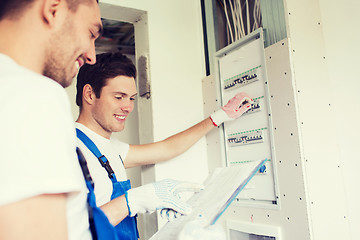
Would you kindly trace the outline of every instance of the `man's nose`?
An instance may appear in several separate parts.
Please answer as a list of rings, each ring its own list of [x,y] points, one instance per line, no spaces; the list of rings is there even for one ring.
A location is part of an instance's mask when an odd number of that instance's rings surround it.
[[[132,100],[128,99],[127,99],[123,105],[122,108],[123,111],[132,112],[133,108],[134,108],[134,104]]]
[[[88,51],[84,54],[86,59],[86,63],[92,65],[96,63],[96,56],[95,45],[95,41],[93,41],[92,45],[89,51]]]

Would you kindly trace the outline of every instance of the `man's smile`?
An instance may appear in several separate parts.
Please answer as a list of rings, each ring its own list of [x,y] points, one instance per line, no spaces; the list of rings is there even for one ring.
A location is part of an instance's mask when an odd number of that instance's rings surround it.
[[[124,115],[118,115],[114,114],[115,118],[117,118],[119,120],[125,120],[126,116]]]

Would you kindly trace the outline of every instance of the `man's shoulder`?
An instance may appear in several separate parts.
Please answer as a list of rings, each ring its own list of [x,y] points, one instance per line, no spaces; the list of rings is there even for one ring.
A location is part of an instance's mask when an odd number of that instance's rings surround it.
[[[119,146],[124,146],[128,147],[129,145],[128,143],[121,141],[118,137],[113,135],[112,137],[111,135],[110,141],[112,145]]]
[[[33,91],[42,92],[45,90],[49,91],[62,92],[64,91],[60,84],[49,78],[28,69],[18,64],[11,58],[5,55],[0,53],[0,63],[1,61],[0,67],[1,85],[4,87],[8,86],[9,87],[15,87],[19,91],[23,90],[27,90],[27,92],[35,92]]]

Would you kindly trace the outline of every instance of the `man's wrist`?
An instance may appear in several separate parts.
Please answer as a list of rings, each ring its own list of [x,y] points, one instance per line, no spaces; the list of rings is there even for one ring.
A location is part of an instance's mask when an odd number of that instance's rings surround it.
[[[214,126],[217,127],[219,126],[213,121],[213,120],[211,116],[209,116],[209,118]]]
[[[215,126],[219,126],[224,122],[232,119],[230,118],[229,118],[225,112],[221,107],[220,109],[211,114],[210,117],[212,121]]]
[[[136,213],[134,214],[132,214],[129,203],[128,197],[128,193],[126,190],[125,195],[125,197],[128,210],[129,214],[127,215],[131,216],[131,217],[136,215]]]

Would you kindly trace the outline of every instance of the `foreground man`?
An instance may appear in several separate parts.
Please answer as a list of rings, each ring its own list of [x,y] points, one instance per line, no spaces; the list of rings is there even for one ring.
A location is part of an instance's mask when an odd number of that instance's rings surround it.
[[[95,0],[0,0],[0,91],[1,107],[0,129],[2,140],[0,146],[0,240],[35,239],[74,239],[91,239],[86,204],[86,189],[75,151],[75,138],[69,101],[63,87],[70,85],[80,66],[86,63],[91,64],[95,63],[94,41],[98,37],[102,27],[98,5]]]
[[[63,88],[69,86],[83,63],[94,64],[96,60],[94,43],[102,29],[99,7],[95,0],[1,0],[0,5],[0,79],[1,83],[0,96],[2,101],[1,110],[0,130],[3,140],[0,145],[1,156],[0,161],[0,240],[35,239],[72,239],[77,240],[94,238],[107,240],[116,239],[117,235],[98,235],[105,232],[106,224],[101,225],[97,231],[89,231],[89,218],[86,200],[87,192],[84,179],[80,169],[75,149],[75,131],[67,95]],[[134,209],[186,207],[173,193],[160,191],[159,198],[153,186],[162,185],[155,183],[149,187],[143,187],[158,200],[151,205],[137,201],[131,201]],[[162,204],[165,200],[174,204]],[[134,189],[134,196],[138,192]]]
[[[97,205],[101,207],[108,216],[110,221],[116,228],[120,239],[138,239],[134,216],[139,212],[150,212],[157,209],[148,206],[155,205],[160,199],[152,193],[154,188],[164,191],[175,191],[182,188],[183,184],[170,180],[163,181],[154,186],[150,184],[132,190],[126,175],[125,168],[149,164],[153,164],[170,159],[184,152],[211,130],[223,122],[235,119],[239,117],[250,108],[252,100],[244,93],[239,93],[225,106],[201,122],[186,130],[162,141],[143,145],[130,145],[119,141],[112,137],[112,133],[122,131],[125,126],[126,117],[132,112],[137,93],[135,84],[136,70],[130,59],[118,53],[108,53],[97,55],[96,65],[83,65],[78,74],[76,103],[80,108],[80,113],[76,123],[79,147],[84,154],[88,164],[90,172],[95,184],[95,193]],[[176,206],[171,209],[181,213],[186,213],[183,207]],[[164,209],[169,207],[162,205]]]

